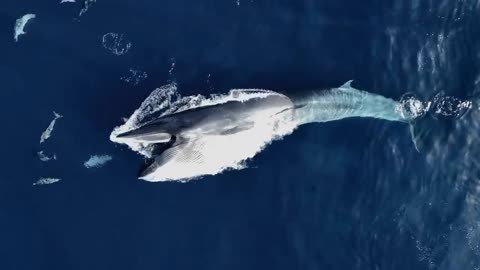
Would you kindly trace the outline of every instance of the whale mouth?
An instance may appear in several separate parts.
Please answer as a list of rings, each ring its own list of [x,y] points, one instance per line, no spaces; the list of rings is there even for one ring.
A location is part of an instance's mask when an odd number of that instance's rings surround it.
[[[133,135],[133,131],[134,130],[130,131],[116,135],[117,138],[125,138],[127,139],[132,137]]]

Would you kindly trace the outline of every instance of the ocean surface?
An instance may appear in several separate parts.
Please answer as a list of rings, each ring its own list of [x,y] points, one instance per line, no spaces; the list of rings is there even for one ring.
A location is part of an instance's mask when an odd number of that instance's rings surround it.
[[[480,113],[477,102],[480,79],[480,0],[290,0],[163,0],[78,0],[75,4],[57,1],[3,0],[0,7],[0,98],[2,151],[0,177],[0,269],[290,269],[480,269]],[[224,93],[234,88],[262,88],[288,94],[339,86],[352,78],[357,88],[398,100],[408,92],[427,102],[442,94],[474,102],[470,111],[457,118],[428,114],[415,125],[420,137],[419,151],[414,147],[408,125],[372,119],[352,119],[302,126],[290,135],[273,143],[249,162],[246,169],[234,170],[184,183],[172,182],[149,183],[136,178],[144,163],[142,157],[124,146],[110,141],[109,134],[127,118],[154,89],[175,82],[181,95]],[[26,34],[14,39],[15,21],[26,14],[37,15],[24,25]],[[54,118],[53,110],[59,114],[49,138],[40,144],[40,137]],[[40,150],[51,160],[41,161]]]

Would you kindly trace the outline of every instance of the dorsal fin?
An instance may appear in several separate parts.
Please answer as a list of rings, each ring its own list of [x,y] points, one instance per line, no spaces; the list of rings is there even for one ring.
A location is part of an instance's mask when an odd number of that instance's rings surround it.
[[[353,81],[354,80],[350,80],[348,81],[341,86],[340,85],[339,89],[346,88],[352,88],[351,85],[351,84]]]

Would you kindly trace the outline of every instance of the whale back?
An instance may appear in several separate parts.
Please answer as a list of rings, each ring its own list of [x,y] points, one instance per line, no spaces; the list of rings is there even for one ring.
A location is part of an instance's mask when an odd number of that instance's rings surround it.
[[[368,117],[381,119],[391,121],[405,121],[399,111],[399,103],[391,99],[379,95],[356,89],[351,86],[352,81],[349,81],[338,88],[334,88],[323,90],[315,90],[306,92],[301,95],[291,97],[295,107],[295,118],[299,124],[303,124],[315,122],[327,122],[352,117]]]

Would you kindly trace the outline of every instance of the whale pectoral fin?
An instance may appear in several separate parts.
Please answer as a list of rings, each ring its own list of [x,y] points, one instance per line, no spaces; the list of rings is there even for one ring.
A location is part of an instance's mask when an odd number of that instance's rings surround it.
[[[203,143],[198,140],[190,139],[186,139],[182,138],[179,142],[175,142],[172,147],[166,149],[163,153],[156,157],[153,163],[142,171],[139,175],[139,179],[146,179],[150,175],[154,173],[157,169],[166,164],[173,161],[179,163],[192,163],[203,164],[205,159],[202,153],[203,147]]]
[[[353,81],[354,80],[350,80],[348,81],[339,87],[337,88],[339,89],[343,89],[341,88],[348,89],[352,88],[351,84]]]
[[[160,155],[156,158],[156,162],[160,166],[168,162],[173,159],[179,162],[194,162],[199,163],[203,157],[201,153],[203,143],[200,142],[200,140],[192,139],[181,138],[177,138],[177,141],[173,145],[173,146],[167,149]]]
[[[410,131],[411,139],[413,143],[416,150],[420,153],[427,151],[433,147],[436,140],[448,137],[444,135],[447,135],[449,131],[448,127],[440,125],[442,124],[429,116],[424,118],[415,120],[410,122]]]
[[[417,131],[414,125],[412,124],[410,124],[410,131],[411,139],[413,143],[416,150],[420,153],[420,152],[423,147],[423,144],[422,146],[421,141],[417,135]]]

